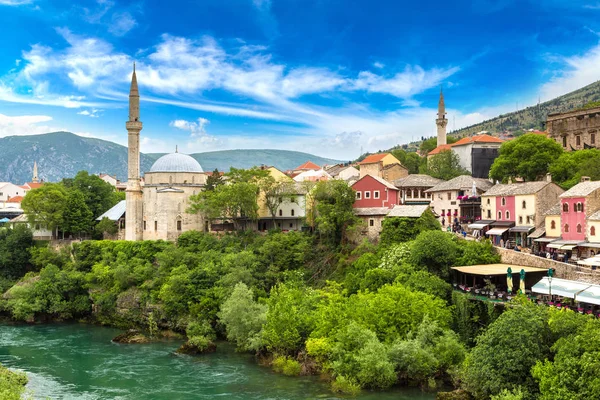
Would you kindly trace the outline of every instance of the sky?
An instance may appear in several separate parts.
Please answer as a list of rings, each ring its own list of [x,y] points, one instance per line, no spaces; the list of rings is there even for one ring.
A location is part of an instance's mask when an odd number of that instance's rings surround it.
[[[573,91],[600,79],[600,0],[456,0],[450,1],[366,0],[135,0],[0,0],[0,136],[37,134],[61,130],[126,144],[127,95],[134,61],[141,95],[142,152],[173,152],[177,144],[181,152],[192,153],[230,149],[264,148],[294,150],[345,160],[354,159],[363,152],[385,149],[435,134],[435,121],[440,87],[444,91],[449,131]]]

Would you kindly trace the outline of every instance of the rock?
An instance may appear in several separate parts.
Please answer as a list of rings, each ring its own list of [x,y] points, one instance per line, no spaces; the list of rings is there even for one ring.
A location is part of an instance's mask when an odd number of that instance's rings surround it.
[[[135,329],[131,329],[126,332],[116,336],[112,341],[116,343],[128,344],[132,344],[149,343],[150,339],[138,330]]]
[[[449,392],[438,392],[435,399],[438,400],[471,400],[472,398],[469,393],[464,390],[460,389],[459,389]]]
[[[181,354],[196,355],[201,354],[212,353],[216,351],[216,345],[212,342],[208,343],[206,346],[200,347],[194,344],[187,341],[176,350],[176,353]]]

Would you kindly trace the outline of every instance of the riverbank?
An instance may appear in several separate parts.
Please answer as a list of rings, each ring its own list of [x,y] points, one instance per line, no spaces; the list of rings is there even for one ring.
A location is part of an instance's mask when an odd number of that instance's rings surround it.
[[[1,324],[0,329],[0,362],[8,367],[26,371],[29,381],[27,388],[33,392],[34,398],[67,399],[120,399],[124,400],[150,398],[160,400],[165,399],[212,399],[218,396],[229,399],[260,400],[272,398],[294,400],[311,398],[338,399],[330,390],[330,386],[316,377],[287,377],[273,372],[268,368],[259,366],[252,355],[237,353],[231,344],[220,342],[215,353],[198,356],[177,355],[175,351],[183,341],[176,339],[137,345],[121,345],[112,343],[111,339],[122,331],[112,328],[81,324],[12,325]],[[435,395],[410,389],[387,392],[374,392],[364,391],[356,398],[362,400],[379,399],[383,400],[400,399],[433,400]]]

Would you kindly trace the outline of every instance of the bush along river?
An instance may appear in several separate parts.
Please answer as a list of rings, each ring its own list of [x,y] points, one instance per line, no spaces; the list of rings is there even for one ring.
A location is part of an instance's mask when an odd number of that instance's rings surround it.
[[[26,372],[29,381],[27,389],[34,399],[170,399],[242,399],[246,400],[279,399],[337,399],[327,384],[314,377],[288,377],[274,373],[268,368],[259,366],[252,355],[235,353],[234,346],[220,342],[215,353],[196,356],[179,355],[174,352],[182,342],[173,340],[142,344],[115,344],[110,340],[122,331],[111,328],[79,324],[25,325],[0,324],[0,363],[9,368]],[[387,392],[362,392],[356,399],[401,400],[408,399],[431,400],[435,395],[417,390],[405,389]]]

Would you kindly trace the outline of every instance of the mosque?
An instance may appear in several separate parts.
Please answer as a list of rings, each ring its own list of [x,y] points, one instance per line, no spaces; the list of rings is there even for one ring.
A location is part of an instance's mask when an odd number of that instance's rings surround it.
[[[144,176],[144,187],[141,186],[140,171],[140,132],[143,126],[140,118],[139,93],[134,65],[129,98],[129,119],[126,123],[126,128],[128,132],[128,174],[125,205],[125,240],[175,240],[183,232],[191,230],[206,230],[202,215],[198,214],[190,214],[186,212],[189,205],[189,197],[203,190],[206,182],[206,177],[200,164],[193,157],[178,152],[167,154],[159,158]]]

